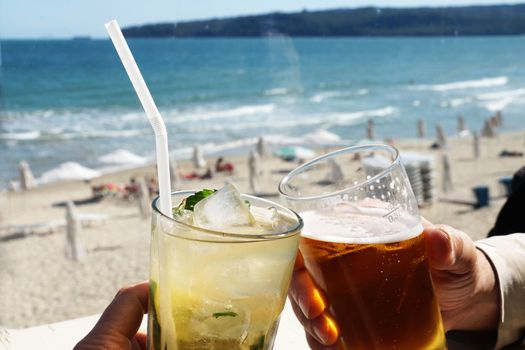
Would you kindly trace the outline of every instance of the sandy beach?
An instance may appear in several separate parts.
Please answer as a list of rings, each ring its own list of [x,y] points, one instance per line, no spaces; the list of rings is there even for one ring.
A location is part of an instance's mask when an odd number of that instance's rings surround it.
[[[42,224],[65,219],[65,208],[52,205],[67,200],[83,200],[91,197],[91,186],[110,182],[125,183],[132,177],[153,176],[156,168],[149,166],[102,176],[88,183],[80,181],[57,183],[22,192],[0,194],[0,224],[4,229],[0,234],[0,295],[0,325],[9,328],[19,328],[60,321],[100,313],[122,286],[148,279],[150,220],[140,218],[137,202],[114,198],[106,198],[99,202],[76,206],[79,213],[105,214],[107,218],[83,229],[80,238],[86,253],[82,260],[75,262],[66,257],[66,237],[64,227],[47,234],[43,228],[38,234],[17,238],[15,230],[7,231],[6,226]],[[525,157],[499,157],[501,150],[525,152],[524,131],[519,131],[481,139],[481,158],[474,159],[471,137],[450,139],[447,150],[434,150],[430,148],[433,140],[408,139],[395,141],[395,145],[402,151],[414,151],[433,156],[437,170],[434,183],[437,191],[437,201],[421,208],[421,214],[433,223],[445,223],[465,231],[474,239],[485,238],[505,200],[503,188],[497,181],[502,176],[511,175],[525,164]],[[226,180],[231,180],[244,192],[250,192],[247,155],[226,158],[234,164],[235,170],[231,176],[219,174],[208,180],[185,180],[180,182],[177,189],[219,188]],[[261,184],[262,191],[278,202],[277,185],[280,179],[298,164],[270,157],[262,161],[265,177]],[[492,199],[490,206],[476,210],[465,204],[450,203],[453,201],[473,201],[472,186],[488,185]],[[442,192],[442,153],[447,152],[450,160],[453,189],[447,193]],[[185,172],[194,171],[190,161],[181,161],[178,166]],[[215,159],[208,159],[209,164],[214,164]]]

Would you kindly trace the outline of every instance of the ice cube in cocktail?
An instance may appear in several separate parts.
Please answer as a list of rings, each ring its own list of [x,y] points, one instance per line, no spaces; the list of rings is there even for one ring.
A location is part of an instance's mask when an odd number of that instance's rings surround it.
[[[255,350],[272,349],[280,314],[283,308],[294,262],[302,223],[296,214],[274,203],[254,197],[241,195],[233,185],[228,185],[196,203],[197,196],[190,197],[175,210],[174,220],[164,217],[156,209],[153,214],[148,342],[149,349],[162,350]],[[174,194],[174,204],[193,193]]]

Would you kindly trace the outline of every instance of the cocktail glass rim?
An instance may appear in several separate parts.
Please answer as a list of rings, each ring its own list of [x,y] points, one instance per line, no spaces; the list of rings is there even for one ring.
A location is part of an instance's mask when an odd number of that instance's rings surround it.
[[[155,214],[172,223],[186,227],[191,230],[195,230],[210,236],[210,242],[218,243],[241,243],[276,240],[298,235],[303,227],[303,220],[296,212],[277,203],[258,197],[241,193],[242,198],[248,200],[252,199],[257,201],[268,203],[269,207],[277,207],[291,215],[290,217],[297,220],[297,225],[295,225],[291,228],[282,232],[266,234],[243,234],[209,229],[191,225],[176,219],[176,217],[171,218],[161,212],[158,206],[159,200],[159,196],[155,197],[152,202],[152,209]],[[199,190],[181,190],[172,192],[170,196],[179,195],[191,195]],[[230,240],[219,241],[215,240],[218,238],[229,238],[235,240],[234,242]],[[166,234],[177,237],[179,237],[170,232],[163,232]],[[197,241],[209,241],[205,239],[194,239]],[[183,238],[190,239],[188,236]]]
[[[373,182],[389,173],[393,169],[401,164],[400,155],[398,149],[392,146],[378,143],[360,146],[351,146],[322,155],[307,162],[296,168],[286,175],[280,182],[278,188],[280,195],[285,199],[295,201],[306,201],[326,198],[345,194],[358,188]],[[312,196],[296,196],[289,194],[285,187],[290,180],[299,174],[305,171],[313,165],[330,158],[333,158],[339,155],[344,154],[352,153],[356,154],[365,151],[370,151],[372,150],[384,150],[390,152],[393,157],[390,165],[377,174],[365,180],[336,191]]]

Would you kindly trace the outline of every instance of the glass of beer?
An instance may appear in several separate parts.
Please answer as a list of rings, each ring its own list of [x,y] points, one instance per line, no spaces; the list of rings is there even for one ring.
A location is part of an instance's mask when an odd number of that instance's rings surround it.
[[[291,208],[299,213],[304,222],[299,248],[307,270],[326,300],[328,315],[334,320],[340,336],[335,349],[446,349],[445,337],[439,308],[432,282],[425,246],[425,239],[416,200],[398,152],[395,148],[385,145],[368,145],[360,147],[351,147],[327,154],[302,165],[287,175],[279,185],[280,194]]]

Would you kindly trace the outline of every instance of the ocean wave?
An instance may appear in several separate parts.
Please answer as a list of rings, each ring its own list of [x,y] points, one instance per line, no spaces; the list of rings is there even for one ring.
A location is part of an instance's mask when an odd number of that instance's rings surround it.
[[[508,97],[514,97],[512,98],[523,96],[525,95],[525,88],[520,88],[520,89],[501,91],[486,93],[484,93],[476,95],[477,100],[493,100],[500,99]]]
[[[483,103],[481,103],[481,106],[491,112],[495,112],[503,110],[506,107],[513,102],[514,102],[515,99],[511,97],[507,97],[496,101],[492,101]]]
[[[291,128],[299,126],[311,125],[350,125],[358,123],[364,119],[371,118],[377,118],[386,117],[396,113],[398,109],[388,106],[383,108],[371,110],[366,110],[347,113],[334,113],[326,115],[319,115],[297,119],[285,119],[282,117],[277,120],[267,121],[268,120],[229,124],[215,124],[192,126],[185,127],[188,132],[209,131],[218,132],[226,130],[231,131],[241,131],[249,129],[282,129]]]
[[[355,112],[347,113],[333,114],[331,118],[335,118],[335,121],[346,122],[346,121],[359,120],[366,118],[381,117],[385,117],[393,114],[397,112],[397,108],[390,106],[388,106],[383,108],[371,110],[367,110]]]
[[[59,128],[43,131],[32,131],[24,132],[4,133],[0,133],[0,140],[15,141],[62,141],[76,139],[107,138],[126,138],[138,136],[146,133],[147,132],[143,129],[113,130],[74,131],[65,131]]]
[[[275,109],[275,104],[265,104],[263,105],[250,105],[221,110],[209,110],[201,109],[185,112],[181,115],[170,118],[170,122],[181,123],[185,122],[200,121],[210,120],[215,119],[232,118],[250,115],[272,113]]]
[[[355,92],[349,91],[327,91],[318,93],[310,97],[310,101],[316,103],[320,103],[328,99],[332,99],[336,98],[347,97],[355,95],[360,96],[364,96],[369,94],[369,90],[367,89],[360,89]]]
[[[476,95],[476,99],[481,101],[480,105],[486,109],[491,112],[501,111],[510,104],[516,101],[525,96],[525,88],[521,88],[519,89],[493,92],[480,94]]]
[[[141,120],[146,120],[147,117],[144,112],[128,112],[123,114],[119,116],[119,118],[121,122],[127,122]]]
[[[291,91],[287,88],[273,88],[264,91],[264,95],[266,96],[285,95]]]
[[[126,138],[141,135],[147,132],[143,129],[130,129],[126,130],[98,130],[86,132],[72,135],[77,136],[83,138],[110,138],[119,137]]]
[[[441,92],[452,90],[466,89],[473,88],[483,88],[499,86],[506,85],[508,81],[508,78],[504,76],[489,78],[484,78],[477,80],[460,81],[442,84],[428,85],[418,85],[410,87],[409,89],[414,90],[427,90]]]
[[[453,108],[458,107],[465,104],[471,103],[474,100],[470,97],[466,97],[464,98],[456,98],[448,100],[445,100],[440,103],[440,106],[444,108]]]
[[[38,139],[41,135],[40,131],[19,131],[21,132],[16,132],[0,133],[0,139],[6,140],[17,141],[22,141],[33,140]]]
[[[348,92],[336,91],[330,91],[328,92],[323,92],[316,94],[310,98],[310,101],[316,103],[320,103],[328,99],[346,96],[350,96],[352,94]]]

